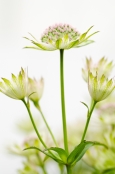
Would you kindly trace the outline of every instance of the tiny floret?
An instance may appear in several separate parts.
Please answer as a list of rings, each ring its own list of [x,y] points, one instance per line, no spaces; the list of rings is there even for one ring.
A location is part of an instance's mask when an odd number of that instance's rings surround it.
[[[93,28],[91,26],[85,33],[81,34],[74,28],[67,24],[57,24],[53,26],[51,26],[45,30],[46,31],[42,34],[41,41],[38,42],[36,38],[30,34],[32,38],[33,39],[30,39],[26,37],[24,38],[30,40],[33,45],[34,46],[28,46],[24,48],[30,48],[40,50],[44,50],[51,51],[59,49],[67,49],[81,47],[89,44],[93,42],[94,41],[88,39],[93,35],[97,33],[98,32],[91,33],[93,34],[88,35],[89,31]]]
[[[0,91],[9,97],[13,98],[14,99],[21,100],[25,98],[27,94],[27,76],[24,70],[21,67],[21,71],[19,72],[18,76],[15,76],[13,73],[12,76],[11,80],[5,79],[7,78],[2,78],[2,81],[0,83]]]
[[[47,44],[51,42],[49,41],[55,42],[60,39],[65,37],[66,35],[68,36],[68,40],[70,41],[74,40],[73,41],[78,39],[80,35],[78,31],[75,31],[77,30],[73,28],[69,25],[63,24],[58,24],[60,25],[55,25],[50,27],[47,29],[46,30],[42,36],[41,39],[41,41],[47,43]]]
[[[103,75],[100,77],[99,78],[98,73],[96,76],[94,75],[90,72],[89,71],[88,80],[88,86],[89,92],[91,96],[92,99],[96,102],[98,102],[107,98],[111,93],[114,89],[115,87],[115,83],[114,79],[107,80],[109,79],[107,78]]]

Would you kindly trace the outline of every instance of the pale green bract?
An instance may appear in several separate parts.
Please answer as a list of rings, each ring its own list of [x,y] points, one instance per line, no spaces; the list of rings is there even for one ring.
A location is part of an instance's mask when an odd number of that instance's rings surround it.
[[[7,78],[2,78],[2,81],[0,83],[0,91],[9,97],[15,99],[20,100],[24,99],[27,95],[27,82],[28,80],[25,72],[21,67],[21,71],[20,71],[18,76],[15,76],[13,73],[12,76],[11,80],[5,79]]]
[[[40,80],[36,80],[34,77],[34,79],[28,78],[28,93],[29,99],[33,101],[34,102],[38,102],[41,98],[43,94],[44,85],[44,81],[42,77]]]
[[[115,81],[112,79],[108,80],[108,78],[106,78],[103,74],[100,78],[98,75],[98,73],[95,77],[91,72],[89,72],[88,81],[88,86],[89,92],[91,96],[92,99],[96,102],[98,102],[107,98],[111,93],[114,90],[115,86]]]
[[[98,76],[101,77],[103,73],[105,76],[105,77],[109,77],[109,76],[111,73],[115,65],[114,66],[113,61],[109,61],[107,58],[103,57],[98,61],[99,62],[94,63],[92,58],[87,58],[86,56],[86,59],[85,68],[82,68],[82,76],[83,78],[87,83],[88,79],[88,73],[89,71],[93,73],[95,76],[97,71],[98,72]]]
[[[36,38],[32,35],[30,34],[33,39],[29,39],[28,37],[24,37],[24,38],[29,40],[34,45],[32,46],[27,46],[24,48],[30,48],[39,50],[52,51],[59,49],[65,49],[76,48],[84,46],[94,42],[93,40],[89,40],[90,37],[98,32],[98,31],[95,32],[89,35],[87,35],[92,28],[93,26],[90,27],[85,33],[81,34],[69,25],[64,24],[60,24],[58,25],[52,26],[47,29],[46,30],[42,36],[41,38],[41,42],[38,42]]]

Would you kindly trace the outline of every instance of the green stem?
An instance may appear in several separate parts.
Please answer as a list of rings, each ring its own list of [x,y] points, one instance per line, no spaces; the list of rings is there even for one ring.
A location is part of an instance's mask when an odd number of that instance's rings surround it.
[[[68,155],[68,144],[67,135],[67,131],[66,116],[65,105],[65,101],[64,86],[64,67],[63,63],[64,55],[64,50],[62,49],[60,49],[60,76],[61,90],[61,102],[62,112],[62,116],[63,130],[64,144],[65,150],[67,153]]]
[[[67,170],[67,174],[71,174],[72,172],[71,168],[69,167],[71,166],[66,166]]]
[[[42,119],[43,119],[46,126],[54,142],[57,147],[58,147],[58,145],[52,132],[45,118],[40,106],[38,103],[34,103],[35,106],[39,111],[42,117]]]
[[[81,143],[83,141],[86,135],[88,127],[92,113],[94,109],[97,102],[93,101],[91,104],[90,110],[88,110],[87,117],[87,119],[84,131],[82,136]]]
[[[42,162],[42,160],[39,154],[36,154],[38,158],[39,162],[44,174],[47,174],[45,167],[44,162]]]
[[[40,135],[38,131],[34,122],[33,117],[30,110],[28,105],[25,100],[24,98],[23,100],[22,100],[25,105],[27,110],[30,117],[30,119],[34,128],[35,131],[40,141],[45,148],[47,148],[46,144],[45,144]]]

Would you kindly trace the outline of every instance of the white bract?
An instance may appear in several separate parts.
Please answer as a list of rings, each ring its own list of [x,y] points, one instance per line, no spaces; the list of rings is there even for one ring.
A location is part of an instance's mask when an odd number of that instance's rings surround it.
[[[105,76],[105,77],[109,77],[109,76],[111,73],[114,67],[114,65],[112,61],[109,62],[107,58],[103,57],[96,63],[94,63],[92,59],[93,58],[86,58],[86,63],[85,68],[82,68],[82,76],[83,78],[87,83],[88,79],[88,73],[89,71],[92,72],[95,76],[98,71],[98,77],[101,77],[103,73]]]
[[[51,51],[59,49],[67,49],[81,47],[89,44],[95,41],[89,40],[88,40],[91,36],[97,33],[98,32],[95,32],[89,35],[87,35],[89,31],[90,31],[92,27],[89,28],[85,33],[81,34],[69,25],[67,24],[60,24],[58,25],[50,26],[44,33],[41,38],[41,42],[37,41],[37,39],[33,36],[30,34],[32,36],[33,40],[26,37],[25,38],[29,40],[30,40],[33,45],[34,46],[27,46],[24,48],[30,48],[34,49],[41,50]]]
[[[88,86],[89,92],[91,96],[91,97],[95,102],[99,102],[99,101],[103,100],[109,96],[114,89],[115,87],[115,83],[113,79],[108,80],[108,78],[106,78],[103,74],[100,78],[98,75],[98,73],[95,77],[91,72],[89,72],[88,81]]]
[[[29,78],[28,81],[29,85],[28,83],[28,91],[29,99],[30,99],[34,102],[38,102],[41,98],[43,93],[44,85],[44,81],[42,77],[40,80],[38,80]]]
[[[14,99],[20,100],[24,99],[27,95],[27,77],[25,72],[21,67],[21,71],[20,71],[18,76],[15,76],[13,73],[12,76],[11,80],[5,79],[7,78],[2,78],[2,81],[0,83],[0,91],[9,97],[13,98]]]

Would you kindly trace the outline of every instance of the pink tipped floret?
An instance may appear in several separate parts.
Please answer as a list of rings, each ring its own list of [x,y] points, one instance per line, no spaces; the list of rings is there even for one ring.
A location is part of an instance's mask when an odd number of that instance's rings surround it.
[[[79,35],[80,34],[76,31],[77,30],[73,28],[68,24],[63,24],[59,23],[61,24],[56,24],[53,26],[49,26],[48,29],[46,29],[44,33],[41,37],[42,42],[48,43],[49,40],[53,40],[51,41],[56,42],[56,40],[60,40],[59,39],[64,37],[66,33],[68,36],[68,38],[70,41],[78,39]]]

